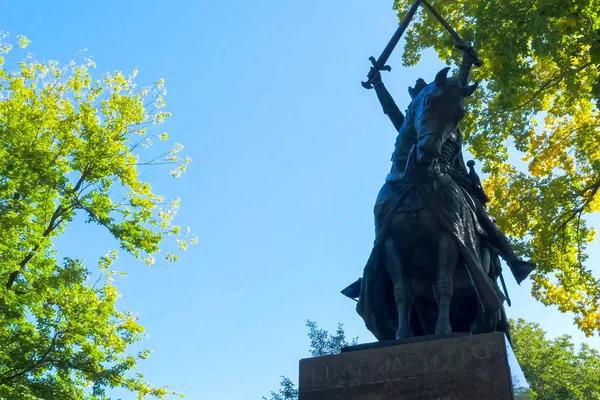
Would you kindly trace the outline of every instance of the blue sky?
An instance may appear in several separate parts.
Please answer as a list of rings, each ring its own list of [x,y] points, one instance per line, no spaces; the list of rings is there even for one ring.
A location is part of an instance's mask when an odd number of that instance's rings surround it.
[[[150,83],[162,77],[166,79],[168,108],[174,115],[165,126],[173,139],[185,145],[184,153],[194,160],[181,180],[171,179],[166,170],[150,170],[146,176],[158,192],[183,199],[177,222],[191,225],[200,242],[183,255],[179,264],[147,267],[122,255],[116,266],[129,274],[116,282],[123,296],[119,307],[137,311],[150,336],[142,345],[155,351],[140,368],[150,382],[183,392],[188,399],[226,400],[257,399],[278,388],[280,374],[296,378],[299,359],[308,356],[305,320],[310,319],[331,330],[341,321],[349,334],[365,342],[374,340],[354,311],[354,303],[338,292],[360,276],[373,242],[372,206],[388,169],[396,131],[382,113],[374,94],[359,85],[369,68],[368,56],[379,54],[398,25],[391,1],[338,0],[293,2],[272,0],[188,1],[36,1],[22,2],[3,0],[1,4],[0,30],[26,35],[33,41],[29,49],[39,59],[69,60],[83,47],[98,65],[97,72],[140,69],[139,83]],[[540,323],[553,336],[569,332],[579,342],[585,338],[572,326],[571,317],[531,300],[529,283],[519,287],[508,278],[513,305],[508,314]],[[96,227],[76,222],[56,245],[61,252],[93,263],[117,243]],[[383,77],[402,109],[409,103],[407,89],[420,75],[428,81],[444,65],[429,53],[416,68],[402,68],[399,51],[389,60],[394,70]],[[590,265],[598,264],[600,247],[592,244]],[[586,341],[600,348],[598,337]],[[125,400],[134,396],[118,393]],[[600,218],[591,219],[599,227]]]

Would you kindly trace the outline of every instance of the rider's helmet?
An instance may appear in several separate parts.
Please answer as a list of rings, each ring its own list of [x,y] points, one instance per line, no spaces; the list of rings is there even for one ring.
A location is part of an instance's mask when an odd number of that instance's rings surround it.
[[[427,83],[421,78],[419,78],[416,82],[415,87],[409,87],[409,89],[408,90],[412,100],[416,97],[421,90],[427,86]]]

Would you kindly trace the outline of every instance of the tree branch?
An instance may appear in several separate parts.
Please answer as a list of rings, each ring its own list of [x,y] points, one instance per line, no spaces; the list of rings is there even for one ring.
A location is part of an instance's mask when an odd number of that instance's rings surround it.
[[[550,79],[541,86],[533,95],[533,96],[523,103],[514,108],[509,110],[509,112],[515,111],[529,104],[535,100],[539,94],[548,88],[556,84],[565,77],[568,73],[573,71],[564,71],[564,72]],[[589,63],[584,64],[574,72],[576,73],[580,72],[592,64],[592,62],[587,62]]]
[[[5,384],[14,379],[24,375],[32,371],[37,368],[44,363],[51,352],[54,348],[59,337],[61,335],[65,333],[65,331],[60,331],[56,330],[51,343],[40,358],[40,359],[36,361],[31,365],[18,372],[8,376],[0,378],[0,384]]]
[[[67,208],[59,205],[55,210],[49,222],[47,227],[41,235],[41,239],[42,239],[48,236],[61,224],[64,219],[58,219],[65,213],[73,209],[73,205]],[[19,269],[11,273],[5,286],[7,290],[11,290],[20,273],[24,270],[26,266],[31,260],[39,249],[42,244],[38,243],[34,247],[19,264]],[[92,169],[88,166],[83,171],[81,177],[67,195],[74,194],[78,192]]]
[[[599,180],[581,192],[582,197],[585,193],[591,191],[591,192],[587,198],[580,207],[576,208],[577,209],[572,210],[569,216],[556,230],[556,232],[565,229],[568,223],[575,219],[579,214],[579,216],[583,213],[585,209],[591,202],[600,189],[600,180]]]

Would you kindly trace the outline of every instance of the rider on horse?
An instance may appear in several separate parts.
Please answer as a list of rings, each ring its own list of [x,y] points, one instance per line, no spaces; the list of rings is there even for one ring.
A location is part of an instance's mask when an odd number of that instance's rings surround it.
[[[452,153],[453,163],[441,163],[442,173],[448,174],[473,200],[477,221],[485,232],[487,241],[508,264],[516,280],[519,284],[527,277],[535,266],[530,262],[521,260],[516,254],[507,238],[495,223],[495,219],[488,213],[486,203],[489,201],[473,168],[474,162],[469,164],[471,172],[467,172],[462,155],[462,136],[459,129],[454,136],[448,140],[443,151]],[[381,80],[381,73],[374,69],[372,82],[384,112],[389,118],[398,132],[404,123],[404,116]],[[392,182],[401,179],[412,144],[397,140],[396,149],[392,158],[393,164],[391,173],[386,177],[386,181]],[[477,54],[470,45],[463,50],[463,59],[459,71],[458,78],[462,85],[466,86],[471,68],[477,59]],[[413,100],[417,95],[427,84],[423,79],[418,79],[414,88],[409,88],[409,94]],[[382,221],[378,221],[377,215],[381,214],[378,209],[383,204],[376,204],[376,219],[375,223],[377,232]]]

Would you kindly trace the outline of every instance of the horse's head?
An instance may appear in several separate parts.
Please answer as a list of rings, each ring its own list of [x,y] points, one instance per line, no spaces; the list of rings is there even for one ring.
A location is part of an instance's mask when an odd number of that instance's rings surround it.
[[[440,155],[443,144],[450,134],[457,131],[458,123],[464,118],[465,112],[463,98],[471,95],[477,87],[478,83],[468,86],[462,86],[456,78],[448,78],[447,75],[450,68],[448,67],[441,70],[436,76],[434,82],[427,85],[415,94],[413,101],[409,107],[410,119],[416,131],[417,141],[417,162],[428,164]]]

